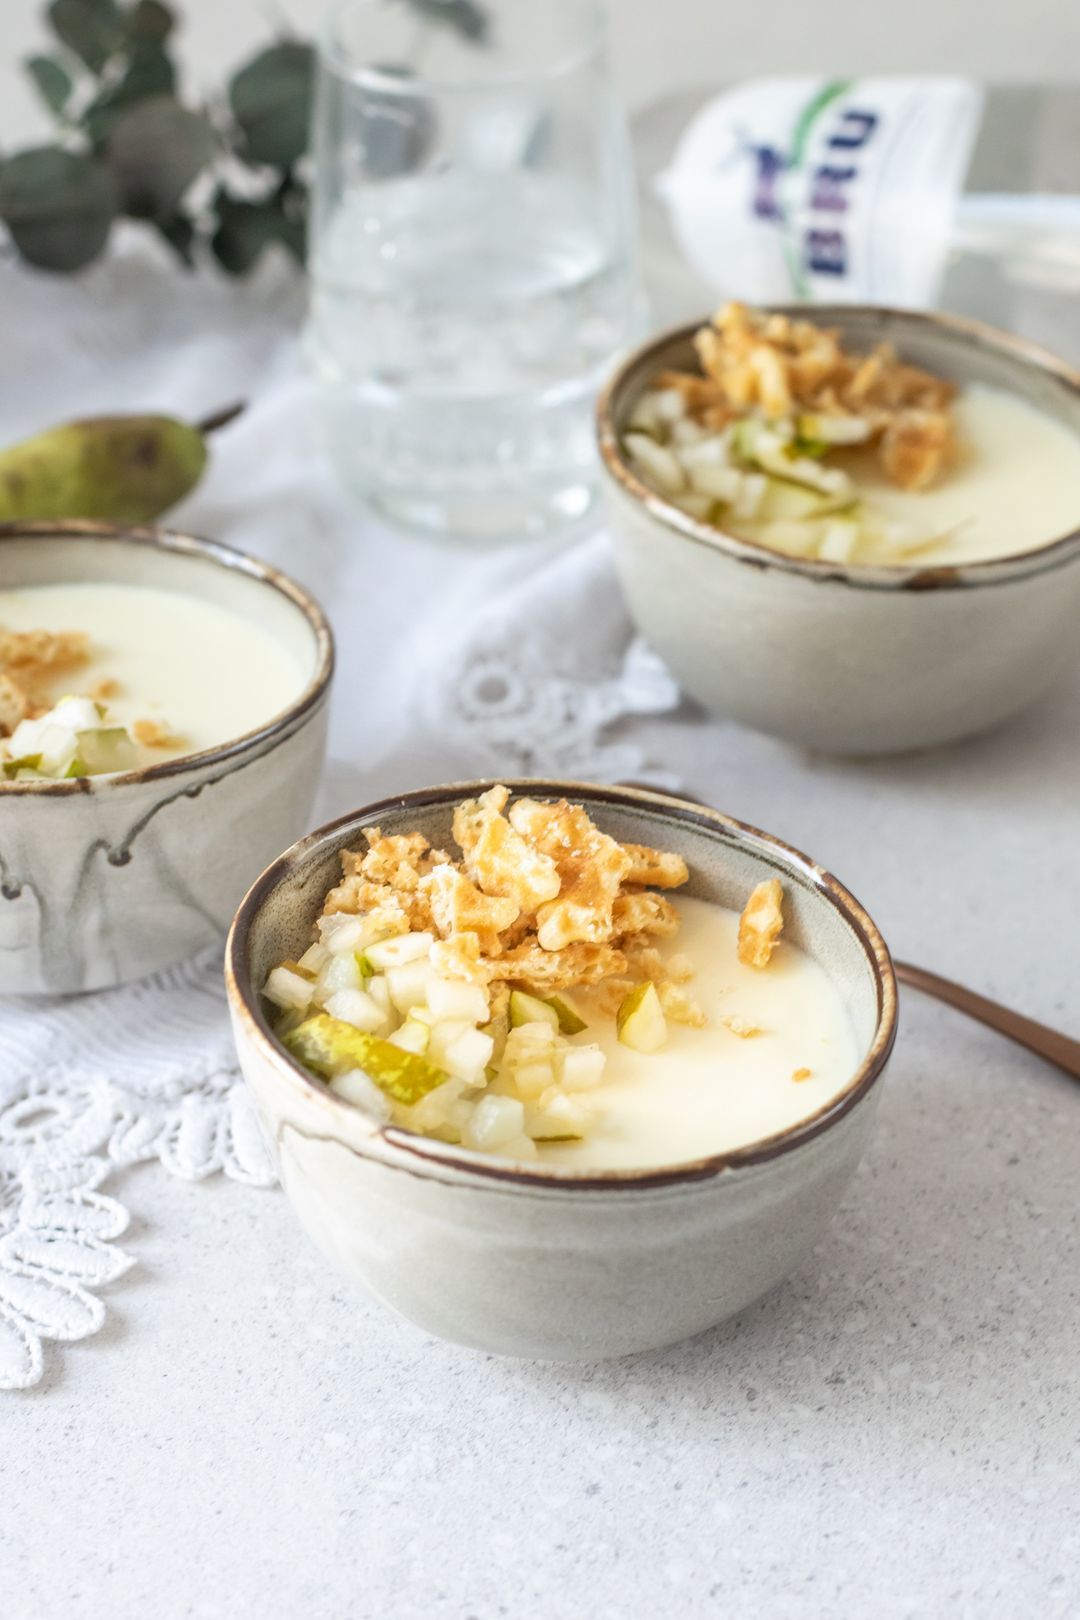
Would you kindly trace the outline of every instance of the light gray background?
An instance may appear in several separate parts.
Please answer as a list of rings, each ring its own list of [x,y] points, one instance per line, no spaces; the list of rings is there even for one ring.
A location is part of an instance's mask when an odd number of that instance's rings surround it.
[[[944,1009],[910,995],[873,1145],[828,1237],[785,1286],[733,1323],[669,1352],[578,1370],[505,1362],[440,1345],[347,1290],[299,1233],[283,1198],[218,1182],[190,1188],[149,1167],[116,1179],[135,1219],[124,1241],[139,1265],[110,1292],[107,1328],[84,1345],[51,1349],[44,1384],[0,1404],[0,1614],[10,1620],[554,1620],[848,1620],[1074,1620],[1080,1611],[1077,1125],[1080,1095],[1064,1078]],[[1075,1031],[1080,684],[1074,679],[1021,722],[947,754],[837,765],[686,714],[637,728],[650,757],[695,760],[688,787],[832,864],[870,906],[897,950]],[[857,0],[764,8],[758,0],[616,0],[618,72],[636,105],[678,84],[777,68],[959,68],[988,76],[1057,78],[1080,63],[1080,7],[910,0],[891,9]],[[264,32],[256,0],[188,0],[186,46],[197,86],[208,90]],[[35,121],[10,59],[38,43],[31,0],[0,0],[0,143],[30,136]],[[332,545],[298,508],[288,526],[304,544],[287,562],[316,585]],[[190,521],[244,544],[261,519],[257,500],[224,524],[210,488]],[[438,761],[386,761],[368,798],[440,775]],[[50,416],[60,416],[71,378],[56,374]]]
[[[988,79],[1075,82],[1080,73],[1080,7],[1069,0],[812,0],[779,0],[767,6],[759,0],[609,0],[615,70],[625,95],[635,108],[659,93],[685,85],[779,71],[914,71],[961,72]],[[324,8],[313,0],[175,0],[185,22],[179,46],[190,73],[189,88],[201,95],[219,88],[229,69],[286,21],[309,34]],[[23,56],[42,47],[46,38],[37,18],[45,0],[0,0],[0,142],[6,143],[49,129],[15,64]]]

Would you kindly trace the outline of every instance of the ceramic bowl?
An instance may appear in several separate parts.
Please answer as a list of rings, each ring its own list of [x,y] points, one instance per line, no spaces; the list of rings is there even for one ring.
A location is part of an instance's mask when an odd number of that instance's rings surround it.
[[[298,699],[258,729],[215,748],[128,773],[69,780],[7,783],[0,790],[0,994],[70,993],[104,988],[168,967],[223,936],[243,890],[266,861],[307,826],[325,752],[328,692],[333,666],[333,640],[322,610],[299,586],[275,570],[220,544],[154,529],[123,529],[88,523],[0,525],[0,589],[72,581],[142,583],[207,599],[257,620],[290,647],[308,675]]]
[[[327,890],[337,879],[340,851],[362,843],[361,829],[376,824],[389,834],[420,828],[436,845],[449,843],[453,805],[491,784],[447,785],[375,804],[308,836],[263,872],[240,907],[227,947],[226,978],[239,1059],[293,1206],[309,1234],[344,1274],[433,1334],[486,1351],[546,1359],[595,1359],[655,1348],[698,1332],[733,1314],[781,1281],[820,1236],[849,1180],[867,1137],[897,1024],[895,985],[888,952],[875,926],[848,892],[820,867],[774,839],[712,811],[647,792],[555,782],[509,783],[516,791],[580,801],[603,829],[619,838],[682,852],[692,872],[688,893],[738,907],[753,884],[776,873],[786,885],[789,936],[823,965],[842,994],[857,1035],[861,1064],[842,1095],[794,1128],[724,1155],[646,1170],[607,1170],[584,1175],[556,1166],[512,1164],[375,1123],[305,1073],[274,1038],[257,990],[273,964],[303,951]]]
[[[621,454],[620,435],[638,397],[664,368],[697,369],[691,338],[701,322],[657,337],[632,355],[615,374],[599,400],[598,428],[605,493],[617,565],[633,617],[688,692],[708,707],[755,728],[810,747],[848,754],[886,753],[943,743],[987,728],[1034,701],[1076,655],[1075,625],[1080,606],[1080,490],[1077,494],[1077,529],[1038,548],[998,560],[957,566],[862,567],[787,556],[725,533],[687,516],[643,484]],[[837,328],[856,351],[890,340],[904,359],[965,384],[979,381],[1016,393],[1080,433],[1080,374],[1033,346],[981,325],[950,316],[857,306],[813,307],[814,320]]]

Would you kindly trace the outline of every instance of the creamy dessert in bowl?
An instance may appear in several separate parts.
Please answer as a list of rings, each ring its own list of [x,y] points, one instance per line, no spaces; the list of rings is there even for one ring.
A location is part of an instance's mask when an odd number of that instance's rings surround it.
[[[0,782],[61,779],[143,769],[216,748],[252,731],[293,703],[311,673],[295,648],[258,621],[214,600],[149,584],[102,580],[0,588]]]
[[[1080,388],[1074,371],[1028,344],[954,317],[858,307],[758,311],[731,304],[706,324],[663,336],[629,359],[600,399],[599,431],[618,567],[634,616],[690,692],[711,707],[793,741],[848,753],[884,752],[941,742],[988,726],[1026,705],[1060,673],[1075,649],[1070,624],[1080,599]]]
[[[333,658],[329,629],[319,607],[292,581],[254,560],[214,543],[154,530],[121,530],[100,524],[38,524],[0,526],[0,993],[63,993],[101,988],[169,966],[222,935],[245,883],[273,849],[302,829],[311,807],[325,748],[326,703]]]
[[[730,1315],[780,1279],[821,1231],[858,1157],[895,1029],[895,990],[887,952],[871,922],[838,883],[792,851],[715,813],[650,794],[559,783],[442,788],[377,805],[304,840],[264,874],[240,908],[230,939],[226,974],[240,1060],[299,1217],[339,1266],[422,1325],[455,1340],[513,1354],[580,1357],[619,1354],[675,1340]]]

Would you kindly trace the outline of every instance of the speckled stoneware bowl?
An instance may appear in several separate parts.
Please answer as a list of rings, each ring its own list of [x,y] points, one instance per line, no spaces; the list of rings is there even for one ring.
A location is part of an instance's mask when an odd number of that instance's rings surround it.
[[[884,753],[938,744],[987,728],[1026,706],[1046,689],[1077,655],[1076,621],[1080,608],[1080,488],[1077,492],[1077,528],[1067,535],[1047,535],[1045,545],[1004,559],[958,566],[863,567],[785,556],[696,521],[646,487],[623,457],[619,438],[639,396],[665,368],[698,369],[691,342],[700,322],[651,340],[620,367],[599,399],[598,422],[604,486],[618,569],[634,619],[689,693],[708,707],[753,727],[810,747],[850,754]],[[814,306],[813,319],[839,328],[846,343],[858,351],[888,339],[905,359],[962,383],[990,384],[1017,394],[1080,433],[1080,375],[1043,350],[994,330],[956,317],[855,306]]]
[[[0,589],[57,583],[105,581],[148,585],[204,598],[257,621],[291,649],[307,677],[296,700],[257,729],[215,748],[129,773],[59,781],[19,782],[0,785],[0,994],[71,993],[105,988],[165,968],[224,935],[238,900],[262,864],[307,826],[325,752],[328,692],[333,666],[332,636],[321,609],[300,587],[275,570],[223,545],[154,529],[121,529],[90,523],[0,525]]]
[[[240,907],[227,948],[226,977],[240,1063],[276,1156],[285,1189],[307,1231],[343,1273],[430,1332],[477,1349],[540,1359],[596,1359],[649,1349],[692,1335],[740,1310],[780,1281],[816,1242],[833,1213],[866,1141],[896,1026],[895,982],[886,946],[866,913],[836,880],[797,852],[718,813],[646,792],[555,782],[518,782],[513,790],[583,802],[599,825],[617,838],[679,851],[692,869],[689,893],[737,908],[762,877],[778,874],[786,887],[789,936],[822,964],[840,990],[856,1033],[862,1061],[846,1090],[828,1106],[785,1133],[694,1163],[582,1174],[543,1164],[516,1165],[375,1123],[302,1071],[273,1037],[258,991],[271,965],[303,951],[327,890],[337,879],[340,851],[362,843],[362,829],[376,824],[389,834],[420,828],[436,845],[450,842],[453,806],[491,784],[448,785],[384,801],[332,824],[295,845],[260,877]]]

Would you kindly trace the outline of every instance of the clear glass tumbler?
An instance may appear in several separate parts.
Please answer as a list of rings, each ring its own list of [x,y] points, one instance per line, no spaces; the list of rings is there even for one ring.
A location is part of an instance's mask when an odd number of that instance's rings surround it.
[[[380,510],[410,526],[480,539],[555,529],[582,518],[594,496],[593,404],[600,379],[641,325],[635,199],[627,130],[606,73],[604,13],[590,0],[344,0],[332,10],[322,38],[317,99],[308,350],[319,380],[328,443],[347,484]]]

